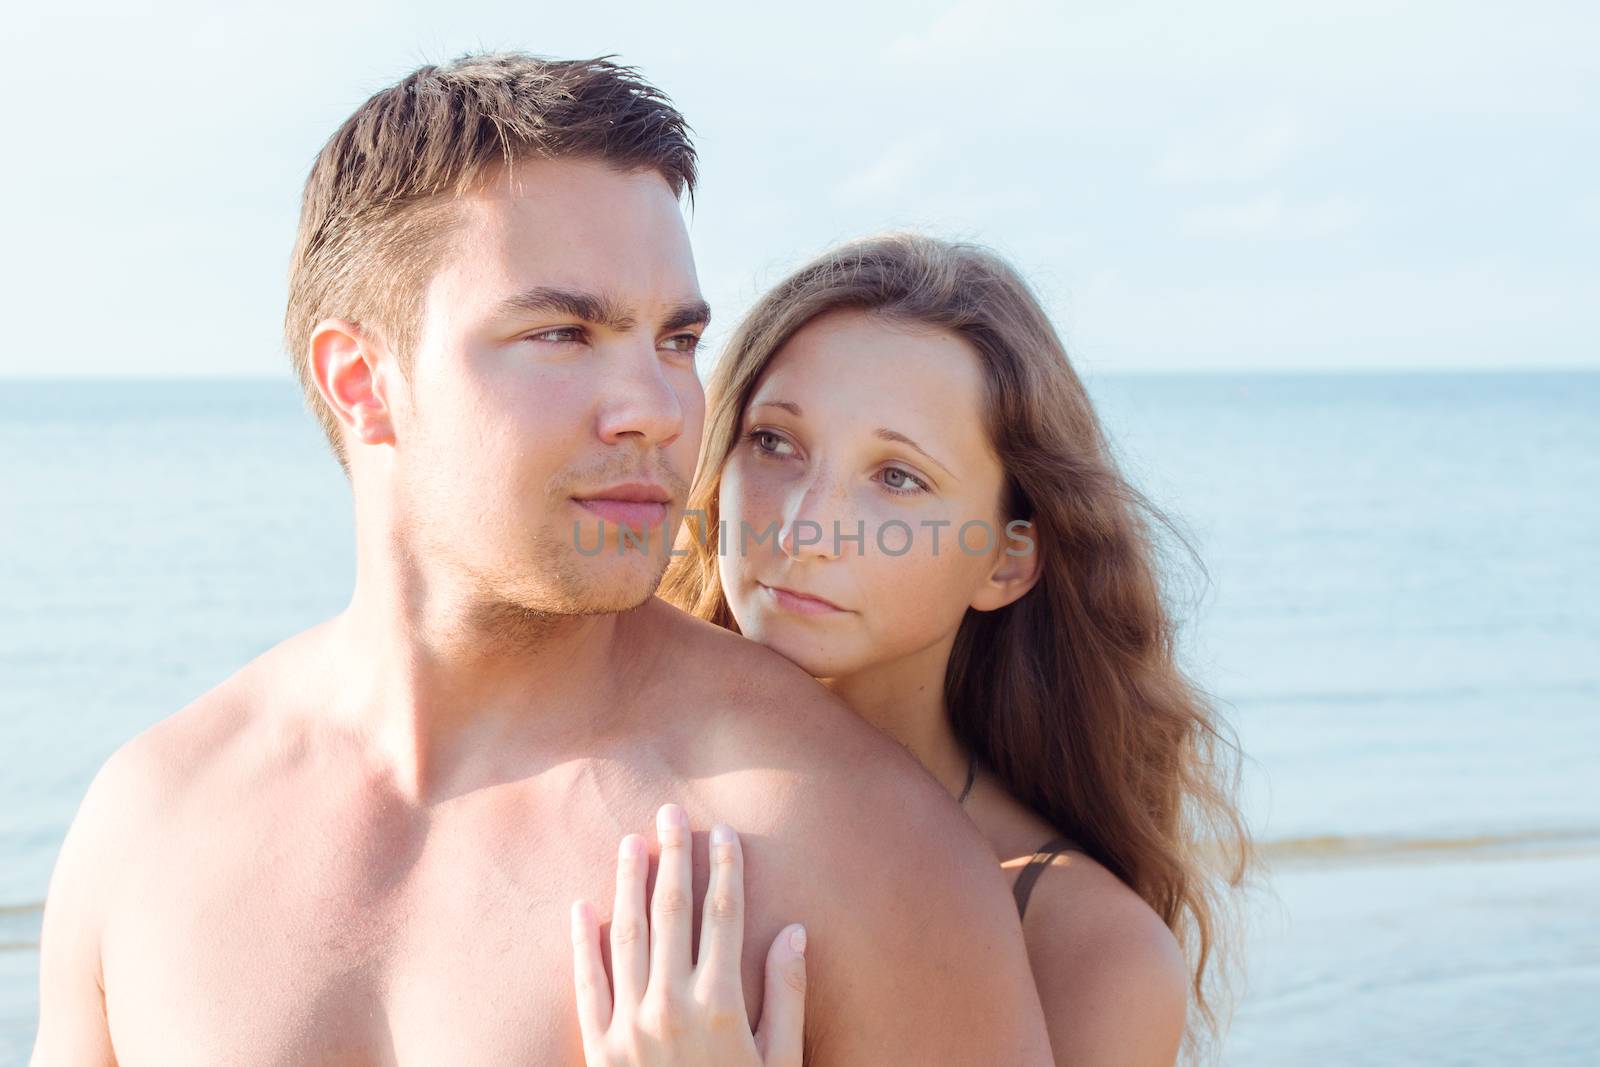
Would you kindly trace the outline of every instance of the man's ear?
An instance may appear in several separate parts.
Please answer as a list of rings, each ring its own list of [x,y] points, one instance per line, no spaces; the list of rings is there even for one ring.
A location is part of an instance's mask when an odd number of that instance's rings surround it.
[[[391,409],[388,400],[386,374],[392,364],[380,338],[350,320],[330,318],[317,323],[310,338],[310,365],[314,380],[325,402],[353,440],[365,444],[393,444],[395,440]]]
[[[991,572],[969,603],[974,610],[993,611],[1011,604],[1030,590],[1043,575],[1042,552],[1031,523],[1015,522],[1008,523]]]

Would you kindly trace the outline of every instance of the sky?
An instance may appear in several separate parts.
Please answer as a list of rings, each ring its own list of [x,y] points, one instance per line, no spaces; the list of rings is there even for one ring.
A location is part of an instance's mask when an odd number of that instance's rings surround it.
[[[701,154],[703,182],[688,220],[702,288],[714,309],[707,359],[762,290],[830,244],[882,229],[910,228],[989,244],[1027,274],[1083,373],[1600,367],[1600,6],[1578,3],[1171,3],[985,0],[934,3],[672,4],[294,1],[229,6],[131,1],[71,5],[55,13],[8,14],[1,32],[14,82],[0,192],[6,200],[1,377],[290,377],[280,338],[287,266],[303,180],[322,143],[365,98],[422,64],[494,48],[568,58],[614,55],[665,91],[687,116]]]

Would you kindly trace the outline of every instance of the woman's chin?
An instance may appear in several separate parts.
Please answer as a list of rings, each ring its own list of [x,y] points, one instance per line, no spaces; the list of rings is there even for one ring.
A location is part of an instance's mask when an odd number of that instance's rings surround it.
[[[851,670],[858,656],[843,654],[832,646],[832,642],[817,640],[815,636],[793,631],[788,625],[760,622],[748,629],[741,622],[741,630],[745,635],[794,663],[813,677],[836,677]]]

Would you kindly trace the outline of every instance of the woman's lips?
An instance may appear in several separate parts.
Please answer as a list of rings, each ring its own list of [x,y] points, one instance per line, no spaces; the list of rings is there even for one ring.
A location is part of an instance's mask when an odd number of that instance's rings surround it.
[[[769,586],[758,582],[759,586],[780,609],[802,615],[822,615],[843,613],[843,609],[837,607],[823,600],[779,588]]]

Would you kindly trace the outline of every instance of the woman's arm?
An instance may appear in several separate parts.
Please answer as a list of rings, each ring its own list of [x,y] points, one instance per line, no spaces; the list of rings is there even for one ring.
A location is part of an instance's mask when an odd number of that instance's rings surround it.
[[[1104,868],[1076,853],[1058,860],[1037,885],[1028,910],[1030,958],[1058,1063],[1075,1067],[1172,1067],[1179,1054],[1185,1029],[1189,978],[1184,956],[1174,935],[1148,905]]]

